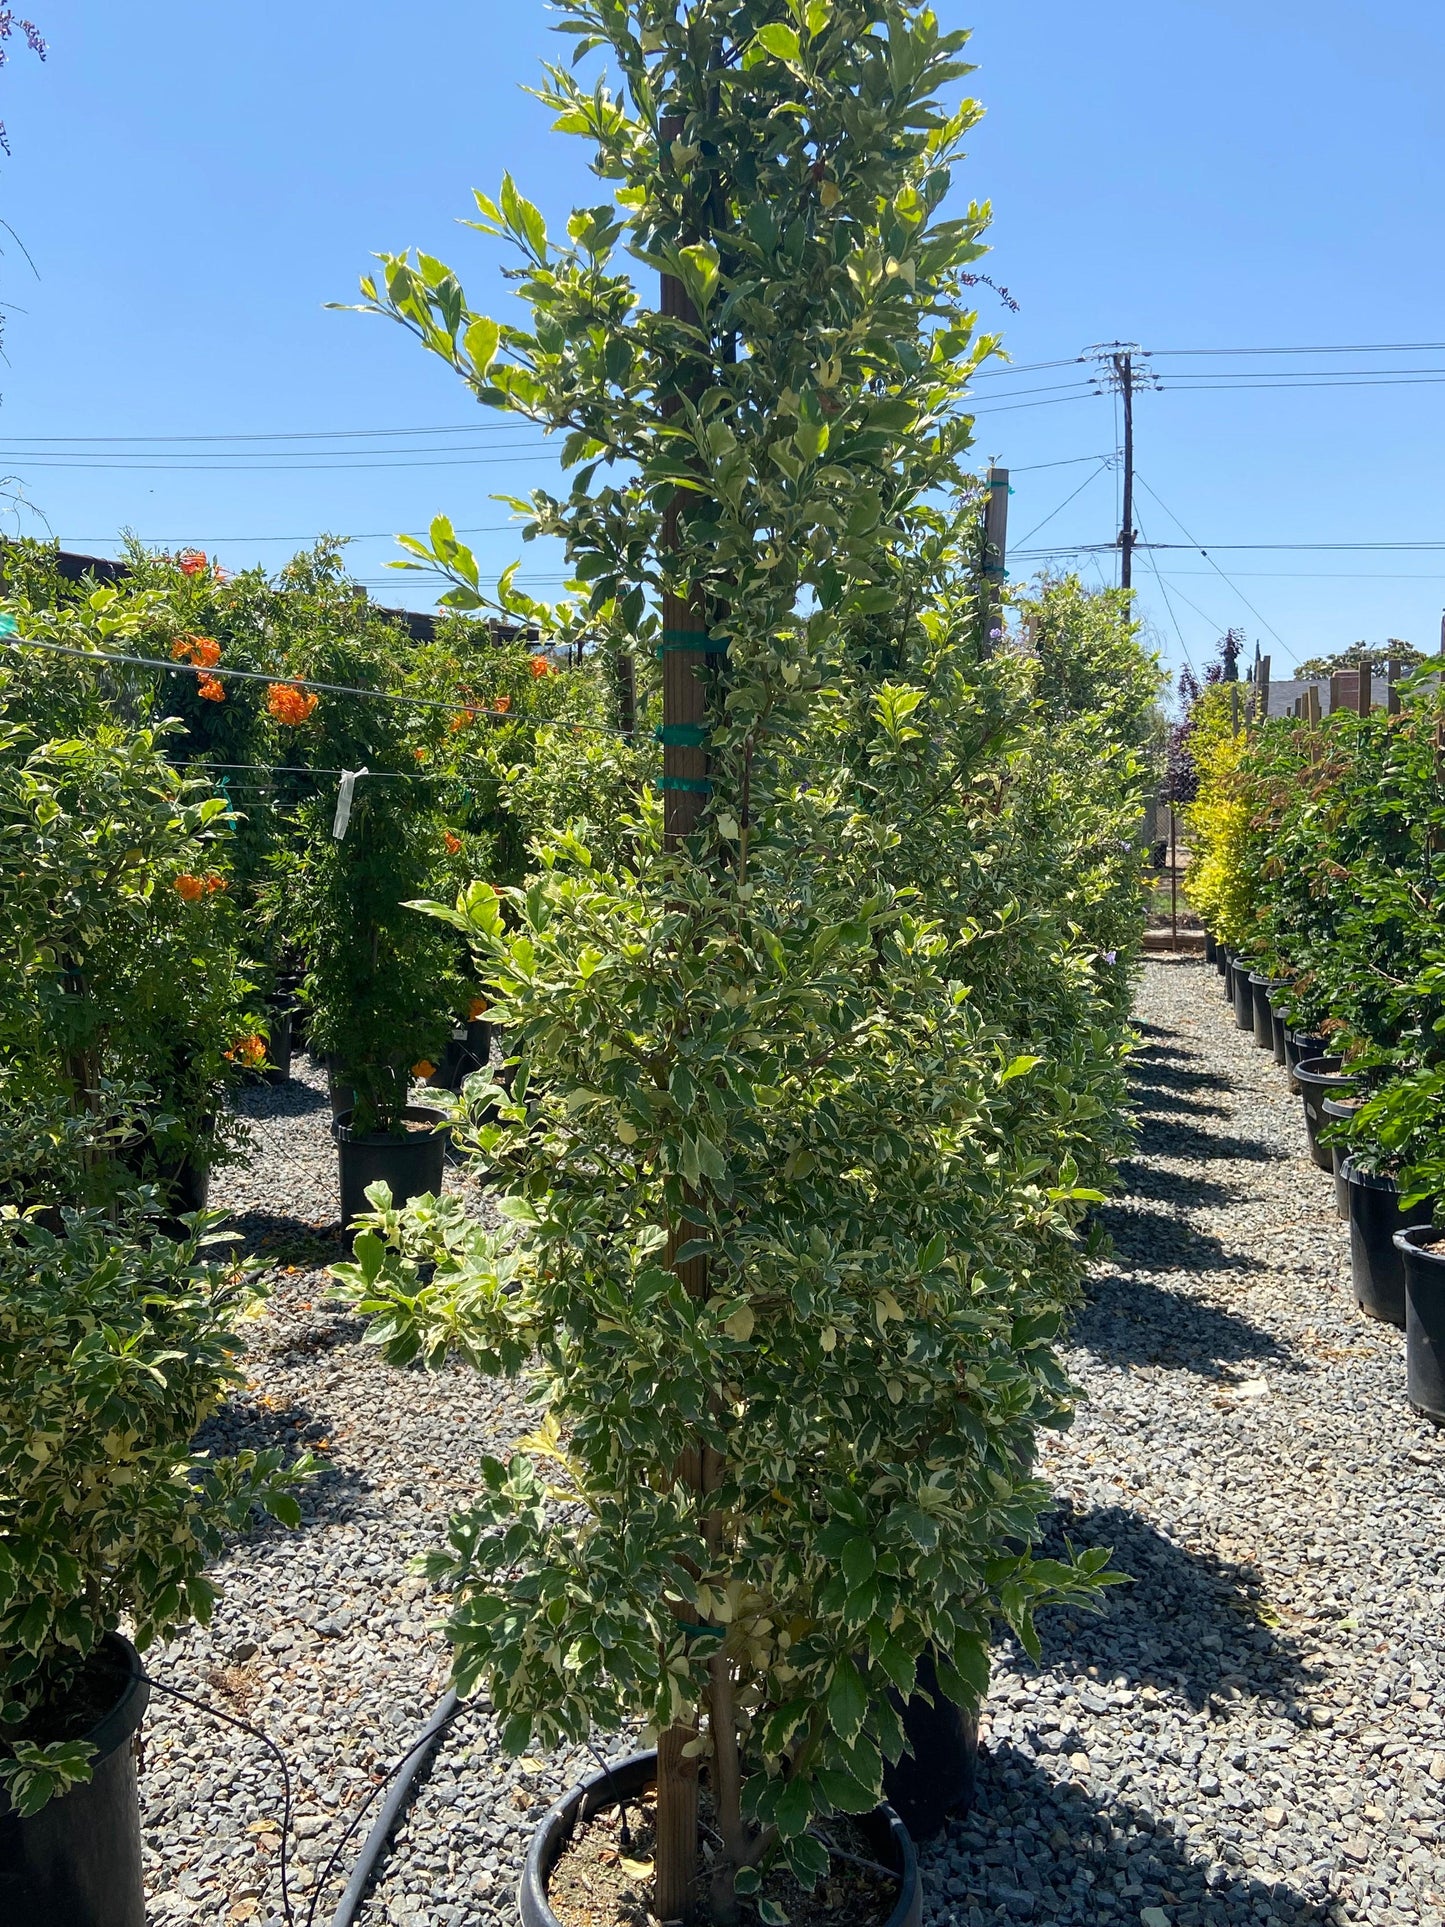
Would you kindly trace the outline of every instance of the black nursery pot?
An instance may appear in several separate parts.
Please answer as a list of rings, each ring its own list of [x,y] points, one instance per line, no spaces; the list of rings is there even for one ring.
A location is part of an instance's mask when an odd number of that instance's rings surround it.
[[[634,1754],[588,1777],[556,1803],[541,1820],[532,1839],[519,1886],[519,1927],[561,1927],[547,1900],[548,1880],[579,1820],[587,1819],[608,1807],[639,1799],[656,1778],[656,1752]],[[898,1815],[886,1804],[857,1819],[880,1863],[899,1875],[900,1895],[885,1927],[922,1927],[922,1889],[913,1841]],[[840,1919],[837,1927],[852,1927]]]
[[[919,1656],[916,1694],[905,1702],[897,1693],[890,1693],[912,1752],[904,1752],[895,1764],[884,1763],[884,1795],[915,1841],[930,1839],[940,1832],[948,1819],[963,1817],[975,1803],[978,1754],[978,1725],[976,1717],[946,1697],[938,1684],[933,1650],[928,1648]]]
[[[1435,1241],[1438,1235],[1429,1226],[1418,1226],[1397,1232],[1394,1242],[1403,1264],[1405,1284],[1407,1395],[1411,1406],[1438,1425],[1445,1426],[1445,1248]]]
[[[1256,1046],[1265,1049],[1273,1049],[1273,1014],[1270,1004],[1270,994],[1279,986],[1279,981],[1261,973],[1251,972],[1249,976],[1252,1010],[1252,1024]]]
[[[1206,963],[1216,963],[1218,951],[1217,942],[1213,934],[1206,929],[1204,934],[1205,946],[1205,957]]]
[[[1274,1060],[1277,1065],[1283,1066],[1287,1063],[1286,1048],[1286,1021],[1282,1013],[1275,1008],[1271,999],[1272,1025],[1272,1044]]]
[[[1331,1162],[1334,1177],[1336,1212],[1339,1218],[1348,1221],[1350,1216],[1348,1185],[1342,1170],[1348,1157],[1348,1150],[1337,1142],[1330,1145]],[[1321,1123],[1336,1123],[1349,1119],[1361,1100],[1352,1098],[1342,1099],[1326,1097],[1321,1104]]]
[[[1322,1034],[1295,1032],[1286,1027],[1284,1034],[1285,1062],[1288,1089],[1291,1095],[1300,1095],[1300,1087],[1295,1076],[1296,1066],[1301,1060],[1324,1055],[1327,1049],[1328,1039]]]
[[[1295,1066],[1295,1076],[1303,1102],[1304,1118],[1310,1158],[1321,1170],[1333,1173],[1333,1163],[1328,1148],[1320,1144],[1318,1134],[1323,1118],[1322,1105],[1326,1097],[1352,1094],[1356,1080],[1352,1074],[1341,1071],[1339,1057],[1327,1055],[1301,1059]]]
[[[262,1075],[264,1082],[274,1088],[290,1083],[292,1072],[292,1061],[295,1044],[294,1028],[295,1014],[293,1007],[273,1007],[269,1014],[269,1031],[267,1047],[268,1064]]]
[[[1213,961],[1220,976],[1227,979],[1230,954],[1227,946],[1216,941]]]
[[[441,1194],[446,1138],[442,1120],[434,1109],[408,1105],[401,1114],[404,1124],[430,1127],[396,1133],[355,1134],[351,1128],[352,1110],[343,1111],[332,1126],[339,1154],[341,1221],[344,1227],[371,1208],[364,1194],[370,1185],[383,1181],[390,1187],[393,1203],[399,1206],[425,1194]]]
[[[1246,963],[1236,962],[1232,972],[1232,995],[1237,1026],[1242,1030],[1254,1031],[1254,1004],[1251,980],[1252,975]]]
[[[1429,1227],[1432,1219],[1432,1203],[1427,1199],[1405,1211],[1400,1207],[1398,1187],[1394,1178],[1359,1170],[1352,1158],[1344,1159],[1343,1174],[1348,1191],[1353,1292],[1359,1306],[1368,1316],[1406,1330],[1405,1276],[1403,1262],[1395,1243],[1396,1235],[1409,1228]]]
[[[116,1703],[82,1737],[96,1750],[91,1780],[54,1799],[28,1819],[15,1815],[4,1792],[0,1789],[0,1920],[12,1927],[145,1927],[142,1846],[136,1772],[136,1736],[146,1708],[149,1693],[134,1646],[118,1634],[106,1634],[101,1647],[118,1682]]]

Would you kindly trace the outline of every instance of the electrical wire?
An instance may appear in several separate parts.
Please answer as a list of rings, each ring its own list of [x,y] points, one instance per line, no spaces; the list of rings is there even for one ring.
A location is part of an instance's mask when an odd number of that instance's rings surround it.
[[[155,547],[229,543],[298,543],[309,545],[318,540],[316,531],[305,534],[295,535],[196,535],[165,538],[153,537],[136,538],[143,547]],[[459,535],[519,532],[521,525],[516,522],[502,525],[484,525],[453,530]],[[396,540],[398,531],[390,530],[335,535],[337,541]],[[95,542],[110,542],[116,538],[112,534],[81,536],[74,535],[60,539],[62,548],[66,543]],[[424,538],[427,530],[402,532]]]
[[[19,444],[43,443],[100,445],[105,444],[170,444],[397,438],[439,434],[495,433],[512,426],[512,422],[499,420],[408,428],[351,429],[307,431],[274,431],[262,433],[221,432],[213,434],[106,436],[7,436],[7,442]]]
[[[1138,473],[1136,468],[1136,479],[1199,552],[1211,565],[1245,606],[1280,645],[1281,649],[1288,647],[1279,633],[1257,609],[1217,563],[1207,549],[1197,543],[1185,526],[1151,486]]]
[[[79,472],[84,471],[167,472],[191,474],[208,472],[251,473],[359,472],[421,468],[496,467],[553,458],[551,450],[539,448],[525,454],[389,460],[298,461],[291,465],[268,462],[237,461],[233,464],[201,461],[187,463],[174,460],[144,460],[74,459],[58,456],[7,456],[0,450],[0,460],[23,461],[26,469],[44,468]]]
[[[1185,660],[1192,672],[1194,667],[1188,651],[1178,619],[1151,552],[1150,560],[1154,568],[1155,577]],[[1142,520],[1138,517],[1136,508],[1134,519],[1142,534]]]
[[[1052,511],[1026,535],[1020,538],[1021,544],[1028,541],[1067,507],[1070,503],[1096,480],[1098,475],[1107,472],[1112,457],[1100,458],[1098,467]]]
[[[519,720],[507,712],[492,710],[470,703],[463,694],[445,700],[405,695],[398,692],[374,690],[297,677],[278,671],[259,671],[231,668],[223,664],[205,666],[107,651],[80,649],[39,638],[8,636],[2,646],[13,649],[36,649],[83,661],[112,663],[155,671],[208,678],[255,681],[406,706],[445,710],[453,713],[469,710],[475,720],[503,723]],[[542,719],[561,727],[628,740],[627,733],[609,726],[565,717]]]

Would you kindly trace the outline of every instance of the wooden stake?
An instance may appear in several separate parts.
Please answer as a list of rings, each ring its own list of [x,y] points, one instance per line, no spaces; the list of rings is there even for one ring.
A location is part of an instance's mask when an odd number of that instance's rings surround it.
[[[1268,720],[1269,712],[1271,656],[1266,655],[1261,658],[1257,670],[1257,719],[1262,723]]]
[[[617,665],[618,699],[618,722],[621,733],[629,738],[635,733],[636,715],[636,692],[635,661],[631,648],[627,646],[618,658]]]
[[[988,496],[985,508],[982,570],[980,655],[986,657],[993,653],[992,629],[1001,625],[1003,585],[1005,581],[1009,490],[1009,472],[1007,468],[991,466],[988,475]]]
[[[1372,705],[1372,674],[1368,664],[1362,662],[1358,674],[1357,696],[1356,703],[1357,713],[1361,716],[1369,716]]]
[[[683,1748],[695,1734],[691,1728],[673,1726],[658,1735],[658,1764],[654,1910],[665,1927],[688,1921],[692,1905],[693,1874],[698,1854],[698,1759],[684,1757]]]
[[[1395,716],[1401,714],[1401,703],[1397,685],[1401,664],[1395,660],[1388,662],[1387,675],[1386,709],[1388,715]]]

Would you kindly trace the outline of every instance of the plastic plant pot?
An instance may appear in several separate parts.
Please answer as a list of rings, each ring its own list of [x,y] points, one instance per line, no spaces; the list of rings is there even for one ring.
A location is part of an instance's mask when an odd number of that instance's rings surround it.
[[[1252,1020],[1254,1037],[1257,1046],[1263,1049],[1273,1049],[1273,1013],[1269,1003],[1271,994],[1281,982],[1262,973],[1250,972],[1249,979],[1252,1007]]]
[[[1354,1076],[1340,1070],[1340,1059],[1334,1056],[1321,1055],[1300,1060],[1295,1067],[1295,1076],[1303,1103],[1304,1118],[1310,1158],[1320,1169],[1333,1174],[1333,1163],[1328,1147],[1320,1144],[1318,1135],[1323,1119],[1321,1108],[1325,1098],[1352,1094],[1356,1083]]]
[[[1432,1201],[1425,1200],[1403,1211],[1395,1178],[1359,1170],[1352,1158],[1346,1157],[1342,1169],[1348,1193],[1353,1291],[1358,1306],[1368,1316],[1406,1330],[1405,1277],[1403,1263],[1395,1244],[1396,1235],[1406,1229],[1428,1227],[1432,1219]]]
[[[1333,1142],[1330,1149],[1335,1188],[1336,1213],[1339,1218],[1348,1222],[1350,1215],[1348,1185],[1343,1173],[1343,1167],[1348,1156],[1348,1148]],[[1349,1119],[1362,1100],[1355,1098],[1338,1099],[1327,1096],[1321,1104],[1321,1124],[1342,1122]]]
[[[1402,1260],[1405,1280],[1407,1396],[1412,1407],[1437,1425],[1445,1426],[1445,1251],[1436,1232],[1426,1225],[1402,1230],[1396,1234],[1394,1242]]]
[[[342,1112],[333,1126],[339,1157],[341,1221],[345,1227],[371,1208],[365,1194],[370,1185],[383,1181],[390,1187],[393,1203],[399,1206],[426,1194],[441,1195],[446,1141],[445,1121],[435,1109],[408,1105],[402,1112],[403,1132],[355,1134],[351,1128],[352,1111]]]
[[[146,1927],[136,1760],[137,1736],[150,1694],[134,1647],[119,1634],[109,1633],[98,1650],[110,1661],[118,1684],[114,1705],[81,1736],[95,1750],[91,1780],[56,1798],[28,1818],[17,1817],[0,1789],[0,1919],[9,1927]]]
[[[1250,970],[1246,963],[1236,962],[1232,974],[1232,995],[1237,1027],[1242,1030],[1254,1032],[1254,1004]]]
[[[561,1927],[546,1897],[551,1874],[572,1836],[577,1823],[613,1805],[637,1801],[656,1779],[656,1752],[634,1754],[588,1777],[567,1793],[542,1818],[533,1836],[521,1878],[518,1897],[520,1927]],[[858,1819],[880,1864],[898,1874],[900,1891],[894,1910],[887,1918],[886,1927],[922,1927],[922,1888],[914,1843],[898,1815],[885,1804]],[[839,1918],[837,1927],[855,1927],[855,1923]]]
[[[1328,1040],[1323,1034],[1299,1033],[1285,1027],[1285,1064],[1287,1076],[1287,1086],[1291,1095],[1300,1095],[1300,1088],[1295,1076],[1295,1070],[1299,1060],[1326,1055]]]
[[[1205,952],[1205,959],[1207,964],[1216,964],[1218,947],[1214,934],[1206,929],[1204,934]]]

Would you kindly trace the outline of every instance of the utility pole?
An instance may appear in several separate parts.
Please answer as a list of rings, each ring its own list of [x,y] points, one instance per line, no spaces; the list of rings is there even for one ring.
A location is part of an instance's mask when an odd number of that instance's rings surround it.
[[[1135,474],[1133,401],[1136,390],[1157,388],[1159,384],[1148,364],[1148,354],[1135,343],[1097,344],[1085,353],[1099,361],[1103,374],[1095,378],[1095,393],[1115,392],[1122,398],[1122,511],[1118,546],[1120,553],[1120,588],[1131,591],[1133,553],[1139,537],[1134,525],[1134,492]]]

